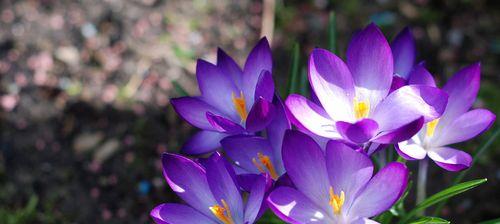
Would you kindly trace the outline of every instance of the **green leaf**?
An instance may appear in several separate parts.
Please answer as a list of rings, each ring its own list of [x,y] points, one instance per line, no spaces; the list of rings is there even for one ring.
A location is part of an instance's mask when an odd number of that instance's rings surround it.
[[[411,211],[404,217],[403,217],[399,223],[406,223],[418,212],[426,208],[436,204],[442,201],[464,192],[471,189],[476,187],[481,184],[485,183],[488,180],[485,178],[483,179],[479,179],[461,183],[457,185],[450,187],[431,196],[426,199],[420,203]]]
[[[336,41],[337,43],[336,33],[336,19],[335,12],[331,11],[329,15],[328,32],[328,47],[330,51],[336,54],[337,54],[337,48]]]
[[[287,91],[286,92],[287,96],[293,93],[299,93],[299,87],[300,81],[299,83],[299,78],[300,72],[299,74],[300,62],[300,45],[297,43],[295,43],[293,48],[292,55],[292,60],[290,74],[287,87]]]
[[[307,72],[306,67],[302,67],[301,72],[300,80],[299,93],[300,94],[303,96],[308,97],[309,95],[309,85]]]
[[[410,223],[411,224],[448,224],[451,222],[446,220],[445,220],[441,218],[435,217],[423,217],[415,221]]]
[[[491,136],[485,143],[482,147],[475,151],[476,152],[472,155],[473,159],[471,166],[472,167],[477,161],[486,151],[493,144],[500,134],[500,129],[497,128],[493,133]],[[470,170],[464,170],[466,171],[462,171],[459,175],[455,177],[451,185],[452,186],[458,184],[465,176],[468,172]],[[446,204],[447,200],[442,200],[436,207],[433,214],[434,216],[438,216],[440,213],[444,205]]]
[[[187,96],[189,95],[185,89],[176,81],[174,81],[176,80],[172,81],[172,84],[176,93],[181,97],[183,96]]]
[[[500,218],[498,218],[496,219],[490,220],[481,222],[478,224],[496,224],[500,223]]]
[[[260,224],[285,224],[285,222],[281,220],[275,215],[271,212],[267,212],[255,223]]]

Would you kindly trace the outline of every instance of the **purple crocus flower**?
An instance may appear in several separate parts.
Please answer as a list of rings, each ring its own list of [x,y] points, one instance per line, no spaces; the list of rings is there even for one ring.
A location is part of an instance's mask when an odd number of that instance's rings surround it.
[[[182,97],[170,100],[178,114],[189,123],[203,130],[194,135],[182,148],[184,153],[193,154],[200,154],[212,151],[220,146],[220,140],[229,135],[255,132],[264,129],[270,122],[274,115],[274,108],[272,104],[274,93],[274,83],[271,75],[272,69],[272,56],[267,38],[262,38],[249,55],[242,71],[236,62],[219,48],[216,66],[204,60],[198,60],[196,71],[201,96],[193,97]]]
[[[408,26],[395,36],[391,44],[391,48],[394,61],[394,77],[392,81],[391,90],[392,91],[406,85],[414,66],[415,66],[416,48],[415,40]]]
[[[399,88],[408,84],[422,83],[422,81],[428,80],[433,82],[433,79],[429,72],[425,67],[425,63],[421,62],[415,65],[416,52],[416,48],[415,39],[411,32],[410,28],[406,27],[395,37],[391,44],[391,48],[393,56],[394,62],[394,76],[392,82],[391,88],[391,92]]]
[[[375,216],[387,210],[400,198],[406,187],[408,179],[408,170],[403,164],[396,162],[390,163],[383,168],[373,177],[373,165],[369,157],[363,153],[359,152],[336,140],[331,140],[327,145],[325,152],[307,135],[298,131],[287,131],[283,143],[283,161],[288,175],[296,188],[283,186],[273,190],[267,198],[269,206],[275,214],[288,223],[322,223],[326,224],[333,223],[377,223],[367,218]]]
[[[256,179],[247,199],[245,203],[242,197],[239,188],[236,184],[234,172],[229,164],[216,152],[204,163],[205,168],[199,164],[183,156],[166,153],[162,155],[163,168],[163,172],[167,182],[175,193],[187,204],[166,203],[159,205],[152,210],[150,214],[157,224],[191,224],[195,223],[212,224],[241,224],[254,223],[263,204],[263,200],[266,189],[266,181],[264,175]]]
[[[448,145],[465,141],[470,139],[478,135],[488,129],[493,123],[496,117],[492,112],[484,109],[477,109],[469,110],[476,98],[480,84],[480,64],[476,63],[462,69],[451,78],[442,89],[449,95],[449,100],[443,115],[439,118],[428,122],[420,132],[409,140],[399,143],[396,148],[401,156],[408,160],[421,160],[428,156],[439,166],[450,171],[459,171],[464,169],[470,167],[472,159],[470,155],[465,152],[446,146]],[[434,80],[430,77],[426,76],[428,78],[421,79],[420,84],[435,86]]]
[[[281,151],[283,138],[285,131],[291,128],[290,122],[287,118],[283,103],[277,95],[275,98],[275,105],[276,111],[274,119],[267,128],[267,138],[250,135],[237,135],[224,138],[221,142],[222,148],[235,164],[237,174],[244,175],[249,175],[249,177],[263,173],[267,173],[269,175],[276,181],[285,171],[282,161]]]
[[[428,121],[438,118],[444,110],[447,100],[447,94],[437,88],[423,85],[413,85],[405,86],[389,94],[390,87],[393,77],[393,60],[391,50],[387,41],[377,26],[372,23],[353,38],[347,51],[347,64],[334,54],[324,49],[314,49],[309,60],[309,81],[322,106],[316,104],[299,95],[293,94],[288,97],[286,104],[298,126],[302,126],[311,132],[323,137],[334,139],[343,139],[351,143],[367,147],[370,142],[380,144],[392,144],[408,139],[420,130],[424,121]]]

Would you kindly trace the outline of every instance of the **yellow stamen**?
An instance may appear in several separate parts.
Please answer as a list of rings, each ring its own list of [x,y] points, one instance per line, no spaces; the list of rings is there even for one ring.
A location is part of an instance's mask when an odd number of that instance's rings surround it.
[[[369,101],[360,101],[356,98],[354,98],[354,111],[356,119],[366,118],[368,116],[370,109],[370,105]]]
[[[334,214],[340,214],[342,207],[345,201],[345,195],[344,191],[341,191],[340,196],[335,194],[332,186],[329,190],[330,199],[329,203],[330,205],[333,209]]]
[[[233,91],[232,96],[233,106],[234,106],[242,121],[246,121],[248,114],[246,108],[246,102],[242,92],[241,90],[240,95],[241,96],[237,97],[235,95]]]
[[[223,198],[222,200],[221,198],[221,202],[223,206],[221,206],[217,204],[209,208],[216,218],[218,219],[225,224],[234,224],[234,222],[231,215],[229,207]]]
[[[426,136],[428,137],[432,137],[434,134],[436,127],[439,122],[439,118],[434,120],[433,120],[427,123]]]
[[[269,157],[259,152],[257,155],[259,161],[258,162],[256,158],[252,158],[252,162],[257,168],[261,173],[266,173],[266,169],[271,177],[276,180],[278,177],[278,175]],[[265,166],[265,170],[264,168]]]

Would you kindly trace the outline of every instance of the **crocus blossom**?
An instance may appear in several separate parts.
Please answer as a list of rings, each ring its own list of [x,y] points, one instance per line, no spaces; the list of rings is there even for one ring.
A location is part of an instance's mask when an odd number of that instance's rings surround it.
[[[493,123],[496,117],[493,113],[485,109],[477,109],[469,110],[476,98],[480,83],[480,64],[478,63],[464,68],[454,75],[442,89],[449,95],[449,100],[443,115],[439,118],[428,122],[420,132],[409,140],[399,143],[396,148],[401,156],[409,160],[419,160],[428,157],[441,167],[450,171],[459,171],[469,167],[472,161],[471,157],[468,153],[446,146],[448,145],[465,141],[470,139],[478,135],[489,128]],[[421,80],[421,84],[425,84],[435,86],[434,80]]]
[[[415,65],[416,50],[416,46],[414,38],[408,26],[395,36],[391,44],[391,48],[393,56],[394,62],[394,75],[390,91],[391,92],[407,84],[410,74],[413,69]]]
[[[186,204],[167,203],[159,205],[152,210],[150,214],[157,224],[191,224],[195,223],[212,224],[252,224],[257,218],[260,210],[263,204],[263,200],[266,189],[266,181],[264,175],[256,179],[245,203],[241,195],[240,189],[235,180],[234,170],[224,160],[218,153],[214,153],[208,160],[204,162],[204,167],[197,163],[187,158],[177,155],[165,153],[162,157],[164,175],[168,183],[172,189]]]
[[[389,94],[394,72],[393,58],[389,44],[377,26],[372,23],[353,38],[347,50],[347,64],[334,54],[324,49],[314,49],[309,60],[309,81],[321,105],[316,104],[297,94],[290,95],[286,100],[286,104],[298,126],[304,127],[311,132],[320,136],[332,139],[343,139],[348,142],[364,146],[370,146],[366,143],[387,144],[392,144],[408,139],[419,131],[424,122],[436,119],[443,113],[447,100],[447,94],[435,87],[420,85],[410,85],[402,87]]]
[[[274,115],[274,107],[272,103],[274,92],[274,83],[271,75],[272,69],[272,56],[267,38],[263,38],[254,48],[249,55],[243,70],[236,64],[234,60],[219,48],[216,66],[204,60],[198,60],[196,71],[201,96],[193,97],[182,97],[170,100],[175,110],[181,117],[194,126],[203,129],[188,141],[183,148],[183,152],[190,154],[200,154],[212,151],[220,146],[220,140],[226,136],[245,133],[252,133],[264,129],[271,121]]]
[[[416,49],[415,39],[414,38],[409,27],[404,28],[394,39],[391,43],[391,48],[394,61],[394,74],[398,77],[408,80],[411,71],[415,65]]]
[[[258,175],[262,173],[266,173],[271,176],[276,181],[285,171],[282,161],[281,150],[282,142],[285,131],[291,128],[285,112],[285,108],[282,101],[277,97],[275,97],[275,103],[276,113],[274,118],[267,128],[267,138],[253,135],[235,135],[224,138],[221,142],[222,147],[226,153],[235,164],[236,166],[236,173],[241,175],[248,174]]]
[[[394,76],[393,78],[390,92],[391,92],[405,85],[418,83],[419,84],[425,84],[430,85],[430,83],[434,83],[433,77],[425,67],[425,63],[421,62],[415,65],[416,51],[416,46],[414,36],[413,36],[408,26],[395,37],[391,44],[391,48],[393,56],[394,62]]]
[[[322,223],[326,224],[335,223],[341,224],[364,223],[377,223],[368,219],[387,210],[400,198],[406,187],[408,179],[408,170],[403,164],[396,162],[390,163],[383,168],[373,177],[373,165],[369,157],[363,153],[356,151],[339,141],[331,140],[327,145],[325,153],[321,150],[319,145],[309,136],[298,131],[287,131],[284,138],[283,147],[283,161],[289,177],[296,188],[283,186],[274,189],[267,198],[268,204],[273,212],[283,220],[290,223]]]

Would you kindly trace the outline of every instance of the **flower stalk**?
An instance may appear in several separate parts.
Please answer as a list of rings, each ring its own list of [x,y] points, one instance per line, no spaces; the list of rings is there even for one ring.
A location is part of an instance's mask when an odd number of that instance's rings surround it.
[[[420,204],[426,197],[426,184],[427,180],[428,166],[429,161],[428,159],[424,159],[419,162],[419,164],[417,188],[416,205]],[[422,210],[421,210],[419,215],[424,215],[426,211]]]

